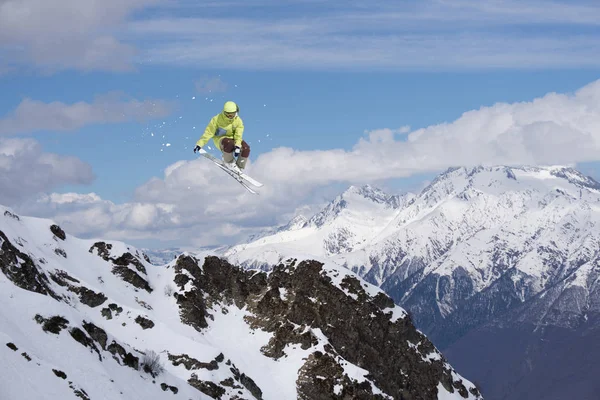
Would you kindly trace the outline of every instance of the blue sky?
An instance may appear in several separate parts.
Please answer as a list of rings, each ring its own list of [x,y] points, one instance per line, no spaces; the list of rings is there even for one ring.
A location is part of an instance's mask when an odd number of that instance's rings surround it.
[[[284,222],[298,213],[309,214],[348,185],[370,183],[391,191],[420,190],[434,175],[449,166],[477,164],[572,164],[598,179],[600,71],[600,4],[593,1],[423,1],[417,2],[267,1],[55,0],[51,7],[43,0],[0,0],[0,203],[23,213],[52,218],[78,236],[117,239],[144,246],[194,246],[237,241],[263,227]],[[226,100],[238,101],[246,128],[244,138],[252,147],[250,172],[267,183],[259,199],[250,197],[191,152],[195,142]]]

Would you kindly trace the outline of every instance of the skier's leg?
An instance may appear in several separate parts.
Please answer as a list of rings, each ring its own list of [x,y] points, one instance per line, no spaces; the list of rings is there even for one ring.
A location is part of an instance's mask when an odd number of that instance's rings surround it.
[[[241,153],[237,160],[237,163],[236,163],[239,168],[243,170],[245,168],[247,160],[249,156],[250,152],[250,146],[244,141],[242,141]]]
[[[223,154],[223,161],[226,163],[232,163],[234,160],[233,152],[235,147],[235,143],[233,139],[227,138],[223,138],[220,142],[220,148]]]

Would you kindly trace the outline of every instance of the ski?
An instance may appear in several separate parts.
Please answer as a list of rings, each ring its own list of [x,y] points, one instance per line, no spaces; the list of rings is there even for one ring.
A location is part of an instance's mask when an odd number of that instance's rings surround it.
[[[242,172],[237,172],[227,167],[227,165],[221,160],[215,157],[207,152],[202,148],[199,152],[201,155],[222,167],[227,168],[228,172],[230,172],[232,176],[235,176],[239,177],[256,187],[262,187],[263,185],[262,183]]]
[[[233,178],[248,191],[253,194],[260,194],[254,190],[246,183],[244,181],[238,174],[227,167],[219,164],[217,162],[217,166],[220,168]]]
[[[229,175],[241,184],[245,189],[251,193],[256,194],[260,194],[252,189],[250,185],[257,187],[261,187],[264,185],[258,181],[244,173],[234,171],[230,168],[221,160],[220,160],[208,153],[202,148],[199,152],[200,154],[214,163]]]

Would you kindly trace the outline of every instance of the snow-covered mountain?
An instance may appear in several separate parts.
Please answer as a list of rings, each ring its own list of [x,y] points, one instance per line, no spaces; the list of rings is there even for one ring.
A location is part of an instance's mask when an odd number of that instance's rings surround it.
[[[453,168],[440,175],[418,195],[406,195],[394,206],[385,207],[364,195],[361,212],[350,201],[343,210],[319,226],[307,224],[293,231],[282,231],[258,241],[233,247],[226,255],[228,259],[239,264],[267,267],[274,261],[296,254],[299,249],[321,260],[347,267],[368,281],[383,288],[397,303],[412,313],[417,326],[442,349],[449,348],[470,331],[485,327],[524,330],[526,337],[540,327],[555,327],[576,332],[600,325],[596,313],[600,307],[600,291],[596,288],[600,258],[600,184],[569,167],[497,167]],[[496,375],[489,380],[496,380],[510,390],[510,386],[495,369],[489,369]],[[478,354],[470,365],[470,372],[478,372]],[[343,218],[344,214],[356,215],[359,223],[355,224]],[[346,248],[345,242],[354,237],[365,239]],[[471,342],[465,338],[458,354],[462,355]],[[329,231],[353,233],[348,235],[331,236]],[[460,358],[453,352],[453,360],[462,365]],[[520,375],[522,385],[532,384]],[[367,221],[378,221],[366,230]],[[327,249],[349,249],[328,253]],[[487,339],[499,340],[495,333]],[[524,361],[515,354],[514,362]],[[340,202],[337,198],[327,209]],[[490,352],[490,357],[503,355]],[[349,193],[358,193],[354,187]]]
[[[209,254],[183,254],[166,265],[156,266],[140,251],[121,242],[82,240],[67,234],[52,221],[16,215],[13,211],[0,206],[0,399],[211,399],[395,399],[406,398],[433,399],[481,399],[478,390],[455,371],[424,335],[415,329],[406,313],[378,288],[367,283],[348,270],[329,263],[289,260],[276,266],[270,273],[241,269]]]
[[[167,264],[178,258],[182,254],[190,251],[191,250],[177,247],[173,247],[169,248],[154,249],[144,248],[138,249],[148,257],[150,263],[156,265],[162,265]],[[198,248],[194,248],[191,252],[196,253],[209,253],[220,254],[227,250],[230,246],[224,246],[220,245],[218,246],[210,246]]]
[[[301,216],[296,217],[285,226],[275,229],[273,234],[262,236],[252,242],[235,246],[224,253],[227,257],[247,267],[268,269],[291,256],[302,256],[322,260],[337,261],[343,254],[354,254],[367,247],[380,232],[382,227],[391,223],[400,210],[410,201],[411,196],[388,196],[380,190],[367,185],[362,187],[352,186],[329,204],[321,211],[308,220]]]
[[[267,267],[299,253],[345,266],[363,276],[366,280],[383,288],[397,301],[412,310],[426,331],[458,309],[463,302],[491,287],[509,273],[518,300],[522,302],[577,270],[596,256],[600,241],[600,184],[570,168],[556,167],[540,168],[481,167],[473,169],[459,168],[449,170],[439,176],[417,196],[391,197],[369,187],[349,189],[307,222],[250,243],[236,246],[224,254],[228,259],[243,265]]]

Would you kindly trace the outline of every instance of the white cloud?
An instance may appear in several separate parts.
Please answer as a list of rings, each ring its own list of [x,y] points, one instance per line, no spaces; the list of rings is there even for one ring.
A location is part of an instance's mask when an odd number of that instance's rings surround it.
[[[431,126],[411,132],[406,137],[403,133],[405,129],[396,130],[384,129],[370,132],[367,138],[361,139],[351,151],[338,150],[302,152],[284,148],[279,148],[258,157],[254,166],[255,173],[277,185],[293,182],[300,186],[325,184],[336,181],[361,182],[403,177],[419,173],[438,171],[454,165],[533,164],[560,164],[600,160],[600,80],[587,85],[573,94],[559,94],[551,93],[534,101],[509,104],[501,103],[467,112],[454,122]]]
[[[12,139],[0,138],[0,203],[5,205],[12,206],[23,200],[36,194],[54,190],[61,185],[70,184],[86,184],[91,182],[94,178],[91,166],[77,158],[43,152],[40,145],[34,139]]]
[[[111,93],[96,98],[93,103],[80,102],[72,104],[67,104],[60,102],[45,103],[29,99],[23,100],[13,112],[0,119],[0,135],[10,135],[33,132],[41,130],[48,131],[72,131],[90,124],[114,123],[127,122],[132,120],[144,121],[169,115],[171,106],[166,102],[159,100],[147,100],[141,101],[133,99],[125,99],[123,95],[118,93]]]
[[[251,159],[247,172],[265,183],[258,196],[248,194],[234,181],[203,158],[190,161],[180,161],[167,167],[163,177],[155,177],[136,189],[134,202],[116,205],[93,196],[55,195],[37,203],[37,214],[50,208],[60,223],[68,222],[77,232],[102,236],[113,235],[118,239],[146,238],[180,240],[182,244],[205,245],[234,242],[262,227],[285,223],[291,214],[305,206],[314,209],[314,205],[332,197],[331,187],[365,183],[385,184],[387,180],[443,170],[451,166],[510,164],[570,164],[600,160],[600,80],[591,83],[572,94],[551,93],[534,101],[509,104],[501,103],[467,112],[455,121],[409,132],[408,128],[372,130],[350,150],[298,151],[288,148],[278,148]]]
[[[221,68],[286,69],[376,68],[393,69],[519,68],[548,67],[600,66],[600,33],[595,29],[600,23],[600,6],[591,2],[487,1],[476,2],[423,1],[415,3],[397,2],[374,2],[367,7],[355,2],[346,2],[337,9],[328,2],[321,7],[315,2],[301,17],[294,13],[293,1],[288,14],[280,7],[274,17],[248,17],[243,4],[222,4],[229,10],[237,9],[236,13],[226,13],[227,17],[211,17],[205,10],[187,13],[185,18],[170,17],[133,21],[128,28],[132,38],[160,38],[160,41],[147,41],[141,45],[143,58],[146,62],[188,65],[219,64]],[[224,54],[236,54],[220,62]],[[267,1],[265,6],[276,7]]]
[[[66,68],[85,70],[107,70],[116,71],[129,70],[133,68],[134,47],[117,39],[116,35],[123,24],[132,13],[158,2],[157,0],[0,0],[0,51],[4,50],[13,65],[31,63],[45,70],[56,70]]]
[[[404,69],[579,67],[600,65],[600,34],[597,29],[600,19],[600,6],[594,1],[572,1],[510,0],[393,2],[374,0],[366,8],[361,1],[242,1],[88,0],[0,0],[0,72],[30,65],[49,72],[65,69],[127,71],[134,69],[137,63],[161,63],[181,65],[217,65],[221,68],[256,69],[288,68],[293,69],[369,68]],[[266,12],[258,14],[253,9],[259,5]]]

